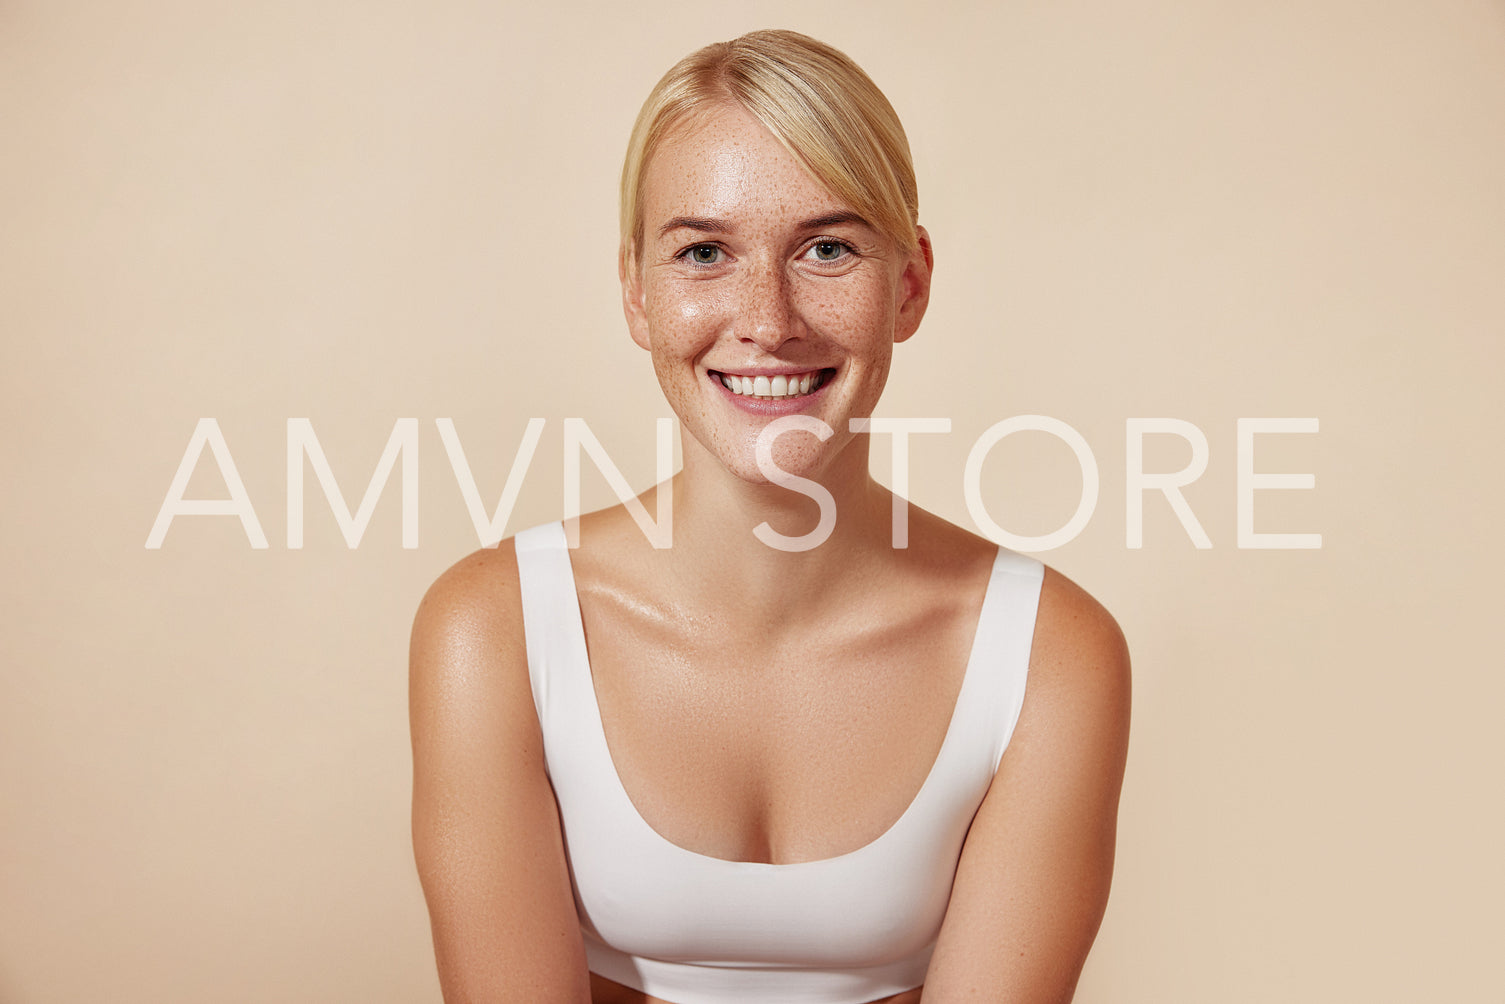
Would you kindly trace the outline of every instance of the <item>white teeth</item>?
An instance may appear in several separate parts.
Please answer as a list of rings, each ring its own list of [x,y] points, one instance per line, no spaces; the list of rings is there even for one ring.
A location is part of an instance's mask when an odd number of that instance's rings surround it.
[[[800,396],[819,388],[821,384],[820,371],[813,371],[801,375],[751,376],[741,376],[730,374],[720,374],[720,380],[727,389],[741,396],[754,396],[762,398],[778,398]]]

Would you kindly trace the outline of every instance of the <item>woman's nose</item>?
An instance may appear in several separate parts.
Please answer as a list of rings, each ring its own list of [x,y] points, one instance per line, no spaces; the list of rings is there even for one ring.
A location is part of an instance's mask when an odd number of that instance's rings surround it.
[[[756,344],[765,351],[773,351],[789,339],[802,335],[802,325],[792,297],[789,278],[780,267],[759,265],[747,269],[743,274],[734,329],[738,338]]]

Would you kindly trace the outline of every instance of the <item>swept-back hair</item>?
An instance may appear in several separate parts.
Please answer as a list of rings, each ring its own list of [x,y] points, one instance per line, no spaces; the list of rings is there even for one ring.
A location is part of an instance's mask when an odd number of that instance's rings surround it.
[[[839,50],[802,34],[785,30],[762,30],[697,50],[672,67],[652,90],[640,111],[630,138],[621,178],[620,225],[624,250],[635,256],[643,240],[643,181],[649,162],[667,135],[687,120],[731,104],[743,108],[765,126],[816,179],[844,203],[908,252],[917,246],[918,199],[912,160],[903,127],[886,97],[859,66]]]

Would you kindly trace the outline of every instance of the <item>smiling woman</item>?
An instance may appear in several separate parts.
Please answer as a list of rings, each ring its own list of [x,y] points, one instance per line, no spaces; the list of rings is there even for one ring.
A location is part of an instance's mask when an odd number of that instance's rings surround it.
[[[896,344],[915,334],[927,307],[933,263],[902,129],[882,93],[845,55],[802,35],[771,30],[705,48],[673,67],[646,101],[623,171],[620,281],[630,336],[646,350],[685,435],[672,547],[654,550],[622,505],[582,517],[575,551],[557,522],[461,560],[430,589],[414,624],[411,675],[415,842],[446,1000],[738,1002],[776,1000],[853,1004],[875,1000],[1069,1001],[1107,900],[1128,725],[1128,661],[1116,624],[1088,595],[1051,570],[910,506],[908,547],[891,546],[892,496],[869,476],[867,438],[849,431],[876,408]],[[743,530],[760,524],[797,534],[812,523],[812,499],[768,478],[766,460],[829,493],[841,515],[819,547],[799,552],[768,546]]]

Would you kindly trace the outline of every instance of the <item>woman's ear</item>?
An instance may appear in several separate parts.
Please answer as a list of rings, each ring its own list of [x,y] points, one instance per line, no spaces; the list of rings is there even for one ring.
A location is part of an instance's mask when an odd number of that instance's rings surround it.
[[[933,269],[933,251],[930,238],[924,227],[917,226],[917,247],[910,255],[900,280],[900,301],[894,341],[899,342],[905,341],[915,333],[927,309]]]
[[[641,273],[634,248],[630,242],[624,241],[619,251],[619,280],[621,285],[623,309],[631,337],[636,344],[646,350],[651,348],[643,296]]]

